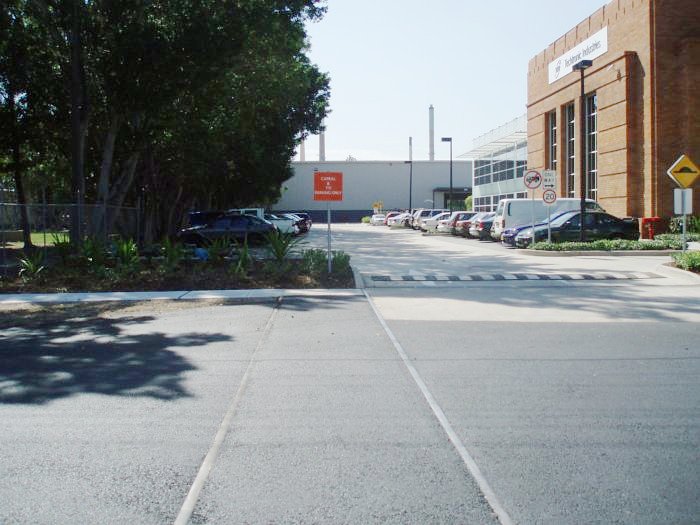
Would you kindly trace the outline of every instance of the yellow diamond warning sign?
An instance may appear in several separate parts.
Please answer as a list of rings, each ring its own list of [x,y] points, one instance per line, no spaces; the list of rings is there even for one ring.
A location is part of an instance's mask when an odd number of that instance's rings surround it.
[[[700,170],[687,155],[681,155],[671,167],[667,170],[667,174],[682,188],[687,188],[691,186],[700,175]]]

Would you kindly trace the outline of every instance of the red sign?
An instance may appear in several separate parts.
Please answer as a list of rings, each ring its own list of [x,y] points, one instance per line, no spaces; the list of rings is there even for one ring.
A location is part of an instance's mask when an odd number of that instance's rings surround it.
[[[314,172],[314,201],[343,201],[343,172]]]

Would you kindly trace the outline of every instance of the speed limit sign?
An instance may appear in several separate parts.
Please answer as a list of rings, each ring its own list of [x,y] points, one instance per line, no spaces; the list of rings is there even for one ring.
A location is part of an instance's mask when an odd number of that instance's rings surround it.
[[[550,205],[554,204],[557,198],[556,192],[554,190],[548,189],[543,192],[542,198],[545,205]]]

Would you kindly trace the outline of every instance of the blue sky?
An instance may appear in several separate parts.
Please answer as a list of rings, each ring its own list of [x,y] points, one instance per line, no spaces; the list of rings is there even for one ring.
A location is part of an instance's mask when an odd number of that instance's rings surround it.
[[[435,154],[437,160],[449,158],[449,144],[440,142],[440,136],[453,136],[453,157],[470,150],[474,138],[525,113],[527,64],[531,58],[607,2],[603,0],[329,0],[327,13],[321,21],[308,24],[311,60],[331,76],[331,113],[326,122],[326,160],[344,160],[351,155],[358,160],[400,160],[408,158],[408,137],[413,136],[413,160],[428,160],[428,106],[435,106]],[[306,141],[306,160],[318,160],[318,137],[314,136]]]

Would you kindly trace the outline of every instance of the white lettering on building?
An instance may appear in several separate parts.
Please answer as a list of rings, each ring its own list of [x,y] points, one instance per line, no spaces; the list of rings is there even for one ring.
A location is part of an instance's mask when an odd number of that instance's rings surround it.
[[[608,49],[607,26],[572,49],[551,62],[548,67],[549,79],[549,85],[573,71],[573,66],[581,60],[592,60],[606,53]]]

